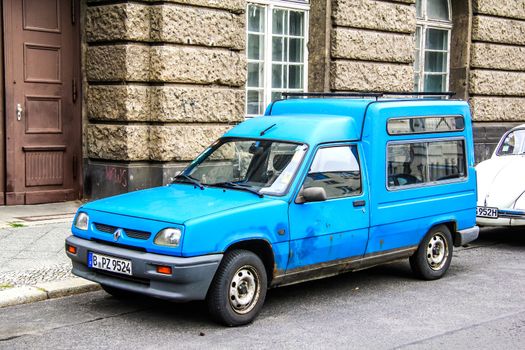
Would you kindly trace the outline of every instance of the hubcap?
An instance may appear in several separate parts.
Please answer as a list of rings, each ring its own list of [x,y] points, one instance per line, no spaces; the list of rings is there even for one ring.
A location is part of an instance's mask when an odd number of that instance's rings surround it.
[[[239,314],[245,314],[251,311],[257,303],[260,292],[260,285],[259,276],[256,270],[252,266],[246,265],[237,270],[230,283],[229,296],[229,303],[234,311]]]
[[[445,238],[442,233],[439,232],[432,236],[428,243],[426,252],[427,254],[427,260],[429,265],[431,269],[436,270],[440,270],[445,264],[447,260],[449,253],[446,239]]]

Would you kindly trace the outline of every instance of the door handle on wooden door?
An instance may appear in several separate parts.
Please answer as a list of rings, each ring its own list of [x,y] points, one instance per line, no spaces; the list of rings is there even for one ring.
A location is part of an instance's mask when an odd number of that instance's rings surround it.
[[[21,104],[17,104],[16,109],[16,117],[18,121],[20,121],[22,117],[22,114],[23,110]]]

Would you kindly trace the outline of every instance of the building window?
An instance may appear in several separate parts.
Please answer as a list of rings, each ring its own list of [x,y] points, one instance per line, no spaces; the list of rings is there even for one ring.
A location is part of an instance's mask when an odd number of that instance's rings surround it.
[[[265,107],[272,101],[281,98],[281,93],[286,91],[297,92],[307,91],[307,49],[308,27],[308,1],[264,1],[249,2],[247,10],[247,48],[248,70],[246,93],[246,116],[263,115]]]
[[[452,25],[450,0],[416,0],[417,18],[417,24],[415,36],[416,41],[415,60],[414,66],[415,74],[415,91],[440,92],[448,90],[449,82],[450,48],[450,41]]]

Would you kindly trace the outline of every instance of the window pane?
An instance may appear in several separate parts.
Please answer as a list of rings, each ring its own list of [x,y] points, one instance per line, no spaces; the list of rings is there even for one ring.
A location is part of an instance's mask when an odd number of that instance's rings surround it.
[[[466,176],[465,167],[465,156],[463,144],[463,141],[453,141],[431,142],[428,145],[428,160],[430,181],[441,181],[460,178]]]
[[[422,184],[437,181],[442,181],[460,178],[466,176],[466,159],[464,149],[464,141],[460,140],[453,141],[438,141],[404,144],[398,144],[388,145],[388,187],[399,187],[417,184]]]
[[[286,25],[287,11],[278,9],[280,10],[273,10],[273,19],[272,17],[273,25],[272,24],[273,29],[272,30],[273,34],[285,34],[284,29]]]
[[[299,36],[303,36],[304,34],[304,13],[302,12],[294,11],[290,11],[290,23],[289,34],[292,35]]]
[[[449,20],[448,0],[427,0],[427,12],[428,18],[432,19],[445,20]]]
[[[395,187],[411,185],[427,182],[427,147],[426,143],[411,143],[409,144],[391,144],[387,146],[388,187]]]
[[[408,134],[427,133],[459,131],[464,130],[464,118],[460,116],[447,116],[433,117],[421,116],[423,117],[395,118],[389,119],[387,123],[387,130],[390,135],[399,135]]]
[[[441,92],[446,90],[446,74],[434,75],[425,74],[424,91],[427,92]]]
[[[419,90],[420,92],[420,86],[419,88],[420,80],[420,76],[417,72],[414,77],[414,91],[418,92]]]
[[[284,39],[281,37],[273,37],[272,40],[272,57],[273,61],[277,61],[279,62],[283,61],[283,53]]]
[[[521,155],[525,154],[525,129],[518,129],[509,133],[505,138],[503,142],[497,152],[498,155]]]
[[[247,86],[250,87],[262,87],[263,85],[263,64],[259,63],[248,63],[248,73]]]
[[[284,88],[282,76],[283,74],[283,66],[278,64],[273,64],[272,67],[272,88]]]
[[[302,66],[294,65],[290,65],[289,68],[289,80],[288,78],[289,86],[287,86],[291,89],[299,89],[303,88],[302,79]]]
[[[440,72],[447,73],[447,56],[448,56],[446,52],[425,52],[425,72]]]
[[[416,17],[419,18],[423,18],[422,7],[422,1],[424,0],[416,0]]]
[[[318,151],[313,161],[308,175],[304,183],[304,188],[317,187],[321,187],[325,189],[328,198],[336,198],[356,195],[361,193],[361,176],[357,150],[355,146],[345,147],[337,147],[323,148]]]
[[[415,53],[414,68],[417,73],[420,69],[420,50],[417,50],[416,48]]]
[[[422,27],[417,25],[415,35],[416,49],[422,49],[421,40],[421,35]]]
[[[303,39],[298,39],[290,38],[289,41],[289,61],[292,62],[303,62]]]
[[[284,39],[284,44],[283,57],[283,61],[288,61],[289,42],[289,40],[288,39]]]
[[[262,114],[263,106],[263,95],[261,91],[248,90],[247,95],[247,114]]]
[[[265,11],[264,7],[252,5],[249,5],[248,10],[248,30],[252,32],[260,32],[260,33],[264,32],[265,15]]]
[[[250,34],[248,36],[248,59],[262,60],[264,55],[264,35]]]
[[[429,28],[427,31],[425,48],[431,50],[448,50],[448,31],[444,30],[434,29]]]
[[[272,102],[277,100],[282,99],[282,93],[280,92],[272,92],[271,97]]]

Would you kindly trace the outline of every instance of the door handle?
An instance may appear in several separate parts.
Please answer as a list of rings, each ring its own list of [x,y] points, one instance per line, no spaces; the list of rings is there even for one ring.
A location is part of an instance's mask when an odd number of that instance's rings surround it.
[[[21,104],[17,104],[16,109],[16,117],[18,121],[20,121],[22,117],[22,114],[23,110]]]
[[[366,203],[365,200],[357,200],[353,202],[353,206],[356,207],[360,207],[365,206]]]

